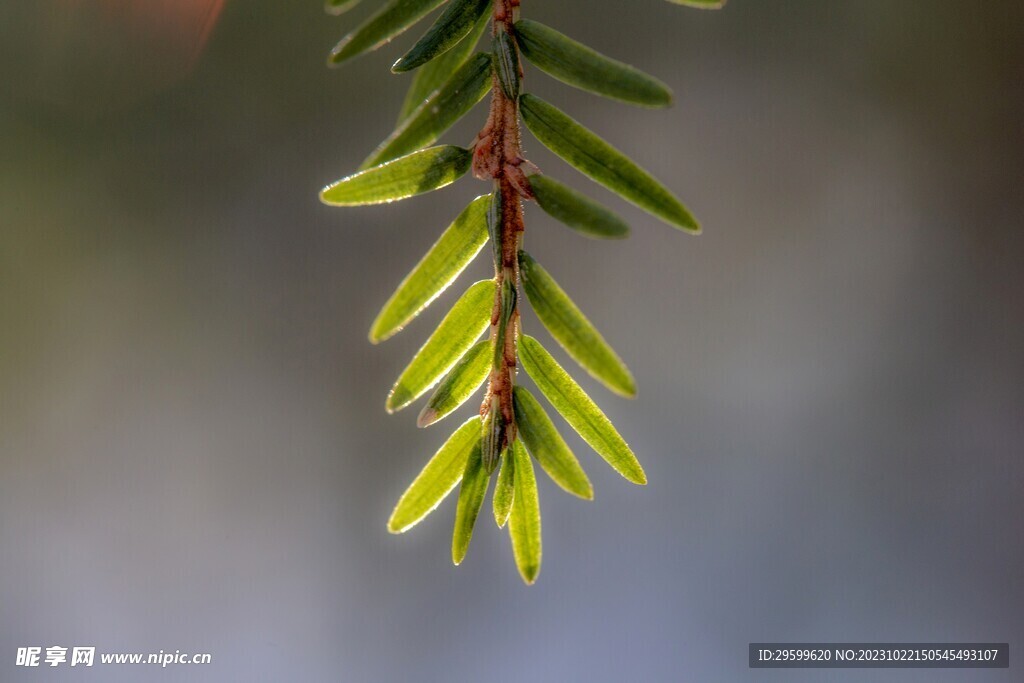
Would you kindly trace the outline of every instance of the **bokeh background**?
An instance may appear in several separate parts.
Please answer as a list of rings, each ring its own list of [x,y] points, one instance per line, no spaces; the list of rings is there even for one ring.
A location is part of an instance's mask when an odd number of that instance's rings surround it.
[[[640,398],[620,401],[577,373],[635,448],[651,479],[646,489],[630,486],[565,430],[596,486],[596,500],[585,504],[541,480],[545,562],[538,585],[525,588],[513,567],[507,536],[482,517],[467,563],[454,569],[448,560],[453,499],[405,537],[385,533],[391,505],[457,421],[422,432],[411,414],[385,415],[382,402],[394,378],[458,293],[450,291],[402,335],[376,348],[366,341],[367,326],[394,286],[482,184],[469,179],[438,193],[385,207],[340,211],[317,202],[319,187],[350,172],[391,128],[405,85],[386,69],[419,30],[339,71],[325,68],[326,52],[375,2],[340,18],[325,16],[318,1],[41,1],[0,3],[0,677],[4,681],[1012,681],[1020,671],[751,671],[745,656],[750,641],[1009,641],[1015,654],[1024,642],[1024,8],[1021,2],[733,1],[720,13],[690,11],[658,0],[523,2],[526,14],[663,77],[678,94],[672,110],[641,111],[571,90],[530,69],[526,84],[629,152],[681,194],[706,227],[699,239],[680,234],[597,188],[528,139],[527,152],[545,170],[615,207],[635,226],[628,242],[588,242],[530,207],[527,243],[635,370]],[[210,651],[212,666],[17,669],[14,650],[25,645],[95,645],[101,652]],[[482,107],[445,138],[465,145],[486,116]],[[482,256],[463,282],[488,272]],[[526,328],[548,339],[530,315]]]

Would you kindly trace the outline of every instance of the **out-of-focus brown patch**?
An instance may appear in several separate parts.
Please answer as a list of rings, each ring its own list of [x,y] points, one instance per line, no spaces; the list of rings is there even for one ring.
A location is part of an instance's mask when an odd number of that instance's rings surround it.
[[[182,81],[196,68],[224,6],[226,0],[41,0],[18,7],[15,18],[21,34],[6,42],[12,49],[30,58],[18,60],[31,65],[31,73],[21,73],[25,81],[19,85],[19,97],[75,110],[87,115],[114,111]]]
[[[225,0],[99,0],[64,0],[67,4],[79,8],[96,7],[108,22],[137,37],[150,37],[156,39],[158,44],[177,51],[190,66],[199,57],[222,10]]]

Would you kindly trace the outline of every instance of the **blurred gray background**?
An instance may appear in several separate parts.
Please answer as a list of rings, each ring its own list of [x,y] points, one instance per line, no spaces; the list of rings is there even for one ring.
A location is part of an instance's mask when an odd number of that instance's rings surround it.
[[[628,242],[588,242],[529,206],[527,244],[632,366],[641,389],[637,401],[619,400],[576,372],[633,446],[650,476],[647,488],[630,486],[565,430],[597,488],[595,502],[580,502],[541,480],[545,563],[537,586],[525,588],[515,571],[506,535],[483,517],[466,563],[453,569],[449,557],[453,499],[406,536],[389,536],[384,523],[397,497],[459,420],[418,431],[412,413],[384,414],[388,386],[463,287],[454,288],[399,337],[375,348],[365,340],[369,324],[390,291],[482,184],[469,178],[447,190],[387,207],[341,210],[317,202],[319,187],[350,172],[389,131],[407,82],[387,68],[424,27],[339,71],[324,68],[331,45],[378,3],[367,1],[343,19],[325,16],[318,1],[44,1],[0,7],[0,681],[1010,681],[1019,679],[1024,608],[1024,6],[1021,2],[732,1],[723,13],[690,11],[659,0],[524,2],[524,13],[664,78],[678,95],[670,111],[634,109],[565,88],[530,68],[526,84],[638,159],[679,193],[706,226],[699,239],[679,234],[593,185],[527,138],[526,151],[544,170],[618,209],[635,227]],[[751,671],[746,666],[749,641],[1010,641],[1014,669],[997,671]],[[18,669],[16,647],[94,645],[103,652],[212,652],[212,666]],[[444,139],[466,145],[486,115],[482,106]],[[462,283],[488,272],[482,256]],[[526,330],[548,339],[532,316]]]

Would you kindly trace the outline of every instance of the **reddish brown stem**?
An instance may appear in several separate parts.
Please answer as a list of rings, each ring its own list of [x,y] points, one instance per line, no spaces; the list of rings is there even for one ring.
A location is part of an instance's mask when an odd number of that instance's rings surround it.
[[[474,146],[473,171],[477,178],[493,181],[495,192],[501,199],[501,254],[495,254],[495,298],[492,316],[491,334],[492,344],[504,344],[503,354],[496,353],[489,380],[487,393],[481,408],[481,415],[485,416],[499,410],[506,424],[502,446],[507,447],[515,437],[516,428],[512,397],[517,365],[517,341],[519,325],[518,296],[514,299],[503,339],[498,339],[501,317],[503,313],[502,294],[503,284],[510,280],[518,293],[519,283],[518,253],[524,230],[522,199],[531,197],[530,187],[522,170],[521,139],[518,102],[508,97],[501,86],[498,75],[494,73],[489,117]],[[500,30],[513,35],[520,0],[495,0],[492,18],[492,35],[497,36]]]

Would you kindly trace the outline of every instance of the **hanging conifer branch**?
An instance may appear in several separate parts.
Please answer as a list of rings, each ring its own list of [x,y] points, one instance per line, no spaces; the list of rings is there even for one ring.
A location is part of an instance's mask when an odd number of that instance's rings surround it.
[[[537,340],[522,333],[519,313],[523,290],[544,326],[574,361],[613,391],[628,398],[636,394],[635,380],[624,363],[551,275],[523,249],[524,200],[534,200],[546,214],[587,236],[604,239],[626,237],[629,227],[614,213],[547,176],[522,156],[521,124],[554,153],[588,177],[674,227],[695,234],[701,229],[686,207],[654,177],[592,131],[540,98],[524,93],[523,57],[543,72],[567,84],[606,97],[646,107],[667,107],[673,99],[667,85],[635,68],[605,56],[540,23],[519,17],[521,0],[389,0],[335,47],[328,62],[333,66],[382,46],[444,4],[438,19],[391,69],[396,73],[415,73],[396,130],[366,159],[359,172],[331,184],[321,192],[321,201],[338,207],[385,203],[443,188],[468,173],[491,184],[491,191],[467,206],[392,295],[372,325],[369,339],[376,343],[396,334],[449,286],[489,240],[494,268],[494,279],[476,283],[466,290],[398,379],[385,402],[389,413],[403,409],[436,386],[417,419],[421,428],[437,423],[486,386],[479,414],[462,424],[437,452],[399,500],[387,527],[398,534],[417,524],[459,486],[451,555],[456,565],[464,559],[492,477],[496,478],[493,501],[495,523],[508,527],[516,565],[527,584],[536,580],[541,565],[541,522],[533,459],[562,489],[588,500],[594,491],[581,466],[536,398],[516,381],[520,364],[555,410],[603,458],[628,481],[645,485],[647,477],[631,449],[596,404]],[[430,146],[490,92],[487,122],[468,148],[451,145]],[[708,9],[722,7],[722,0],[668,0],[677,4]],[[328,12],[339,14],[356,4],[352,0],[327,0]],[[490,53],[473,54],[489,22]]]

